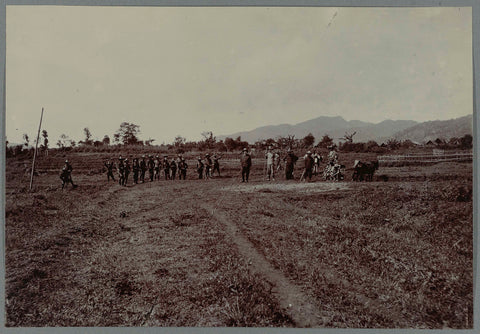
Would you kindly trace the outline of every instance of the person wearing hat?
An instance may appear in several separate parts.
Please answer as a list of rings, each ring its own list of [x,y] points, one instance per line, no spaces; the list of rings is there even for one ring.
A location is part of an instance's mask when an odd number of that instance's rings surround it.
[[[115,183],[115,179],[113,173],[114,164],[112,160],[111,162],[109,158],[104,164],[104,165],[107,169],[107,182],[111,181],[110,180],[110,177]]]
[[[270,179],[275,180],[274,176],[275,172],[274,167],[274,154],[272,151],[272,146],[269,146],[265,155],[266,163],[266,168],[267,180],[269,181],[272,180]]]
[[[147,169],[147,163],[145,159],[145,155],[142,155],[142,160],[140,162],[140,180],[143,184],[145,181],[145,173]]]
[[[170,178],[170,162],[168,161],[168,157],[169,156],[165,155],[163,161],[164,176],[165,180],[169,180]]]
[[[251,157],[247,150],[247,148],[243,148],[242,153],[242,155],[240,159],[241,164],[242,182],[248,182],[250,170],[252,163]]]
[[[182,157],[180,163],[178,164],[179,172],[179,179],[181,180],[183,176],[183,180],[187,179],[186,178],[186,174],[188,166],[185,160],[186,159]]]
[[[211,178],[212,168],[213,162],[212,164],[212,159],[211,159],[209,154],[207,153],[205,156],[205,179],[207,179]]]
[[[215,171],[217,171],[219,178],[220,176],[219,164],[218,160],[221,159],[221,156],[217,156],[215,153],[213,156],[213,166],[212,177]]]
[[[199,179],[202,179],[203,177],[203,173],[204,165],[200,156],[199,158],[198,156],[196,168],[198,173]]]
[[[177,163],[175,159],[176,158],[172,158],[171,162],[170,163],[170,170],[171,180],[175,180],[176,176],[177,167]]]
[[[123,186],[126,186],[128,182],[128,177],[130,173],[131,169],[131,167],[128,159],[125,159],[124,162],[124,173]]]
[[[295,163],[297,162],[298,158],[293,152],[291,149],[292,148],[288,148],[286,157],[283,159],[285,162],[285,170],[286,180],[290,180],[293,179],[293,174]]]
[[[319,154],[318,153],[316,149],[315,149],[312,156],[314,160],[313,174],[316,175],[319,173],[320,169],[320,162],[323,160],[321,155]]]
[[[149,160],[147,161],[147,165],[149,173],[150,182],[153,182],[154,178],[154,173],[155,165],[153,157],[153,155],[149,155]]]
[[[134,184],[138,184],[138,175],[140,170],[140,166],[139,163],[138,158],[135,157],[133,160],[132,164],[133,176],[133,180]]]
[[[62,189],[63,189],[66,183],[71,183],[73,188],[75,188],[78,186],[74,184],[71,175],[71,173],[73,169],[72,165],[69,163],[68,159],[66,159],[60,175],[60,179],[62,180]]]
[[[304,158],[304,163],[305,163],[304,167],[305,167],[301,177],[300,180],[300,181],[304,180],[306,181],[307,176],[309,179],[309,181],[311,181],[313,168],[314,164],[314,159],[313,159],[311,151],[307,151],[307,152]]]

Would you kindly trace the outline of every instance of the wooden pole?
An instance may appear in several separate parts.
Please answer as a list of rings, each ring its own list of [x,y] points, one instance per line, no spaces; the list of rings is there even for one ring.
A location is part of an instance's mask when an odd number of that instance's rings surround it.
[[[35,163],[37,151],[38,143],[41,127],[43,117],[43,113],[44,109],[42,106],[42,109],[40,121],[37,136],[35,148],[33,160],[32,167],[30,182],[30,190],[32,189],[33,179],[35,167]]]

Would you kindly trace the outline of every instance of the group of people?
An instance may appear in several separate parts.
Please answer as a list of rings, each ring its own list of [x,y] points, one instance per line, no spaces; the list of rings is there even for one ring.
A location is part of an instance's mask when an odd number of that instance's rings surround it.
[[[178,154],[178,156],[171,159],[166,155],[162,159],[158,156],[149,155],[148,158],[144,155],[139,159],[134,157],[131,164],[128,158],[123,158],[120,156],[116,164],[112,161],[108,160],[104,164],[107,170],[107,181],[115,180],[113,171],[116,168],[118,172],[118,181],[120,185],[125,186],[127,185],[130,173],[133,173],[133,184],[143,183],[149,180],[151,182],[162,179],[169,180],[175,180],[176,178],[186,180],[188,165],[182,154]],[[220,169],[218,160],[222,157],[215,155],[212,157],[206,153],[204,161],[198,156],[196,169],[199,179],[211,178],[216,171],[220,176]],[[148,170],[147,179],[145,178]]]
[[[293,174],[295,166],[299,158],[295,155],[293,151],[289,148],[285,157],[281,158],[280,153],[278,152],[273,152],[272,146],[269,146],[265,155],[266,163],[266,176],[268,181],[275,180],[275,173],[282,169],[282,164],[281,166],[282,159],[285,165],[285,179],[290,180],[294,178]],[[299,180],[306,180],[307,176],[311,181],[312,175],[317,175],[320,170],[320,162],[323,162],[323,157],[315,150],[312,152],[308,150],[304,157],[304,170]],[[329,154],[329,160],[330,162],[330,156],[336,157],[333,161],[337,162],[338,156],[335,151],[333,146],[330,146],[331,152],[335,152],[335,154]]]
[[[135,157],[131,157],[131,161],[127,158],[118,157],[118,163],[108,160],[104,163],[107,173],[107,182],[111,180],[115,182],[114,169],[118,171],[118,183],[123,186],[127,185],[131,173],[133,173],[133,183],[135,184],[162,179],[169,180],[174,180],[178,177],[179,180],[186,179],[188,165],[181,153],[177,156],[170,159],[166,154],[162,159],[158,156],[149,155],[148,158],[144,155],[139,159]],[[286,154],[283,158],[278,151],[274,151],[270,145],[265,154],[265,164],[264,173],[268,181],[275,180],[275,176],[282,168],[282,161],[285,165],[285,179],[290,180],[294,179],[293,173],[296,164],[299,159],[289,147]],[[220,168],[219,161],[222,156],[215,154],[211,156],[207,153],[204,158],[198,156],[196,164],[196,171],[199,179],[209,180],[216,172],[220,177]],[[307,151],[304,157],[304,168],[300,180],[311,179],[313,175],[317,175],[320,171],[320,164],[324,159],[315,149],[313,152]],[[248,182],[253,160],[245,147],[240,158],[242,182]],[[67,159],[61,173],[62,185],[62,189],[67,183],[71,183],[73,187],[76,187],[71,178],[71,172],[73,169]],[[338,163],[338,155],[335,149],[335,145],[327,147],[330,151],[327,158],[328,160],[324,172],[334,168]]]

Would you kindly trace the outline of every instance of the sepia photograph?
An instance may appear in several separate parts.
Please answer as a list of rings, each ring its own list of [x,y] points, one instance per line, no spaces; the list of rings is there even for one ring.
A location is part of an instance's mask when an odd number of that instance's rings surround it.
[[[216,7],[8,5],[6,9],[5,112],[5,327],[205,327],[425,329],[474,329],[474,80],[471,6],[449,7]]]

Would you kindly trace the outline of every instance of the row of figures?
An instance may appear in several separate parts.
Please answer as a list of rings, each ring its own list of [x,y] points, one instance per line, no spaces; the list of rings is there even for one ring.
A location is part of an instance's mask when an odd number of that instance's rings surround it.
[[[175,158],[170,159],[165,155],[162,160],[159,156],[148,155],[148,160],[144,154],[141,159],[133,158],[131,164],[128,158],[123,158],[120,156],[116,164],[112,161],[108,160],[104,164],[107,170],[107,181],[115,180],[113,171],[116,168],[118,172],[118,181],[121,186],[127,186],[129,175],[133,172],[133,184],[143,183],[149,180],[151,182],[162,179],[169,180],[175,180],[176,178],[186,180],[188,165],[184,157],[180,154]],[[206,153],[204,161],[198,156],[196,168],[199,179],[210,179],[216,171],[220,177],[220,170],[218,161],[222,157],[215,155],[212,157]],[[148,170],[148,177],[146,180],[146,174]]]
[[[275,180],[275,174],[279,172],[282,168],[281,162],[283,161],[285,165],[285,180],[291,180],[295,178],[293,174],[295,166],[299,158],[295,155],[293,151],[289,148],[285,157],[281,157],[279,152],[274,152],[271,146],[269,146],[265,155],[266,163],[265,165],[266,169],[265,173],[268,181]],[[328,146],[329,152],[327,159],[327,163],[323,171],[323,178],[326,180],[331,180],[338,181],[344,178],[342,170],[346,167],[338,163],[338,154],[335,149],[335,145]],[[311,180],[312,176],[320,174],[320,164],[324,159],[315,149],[313,152],[307,151],[304,157],[304,168],[299,180],[301,181]]]
[[[163,179],[167,180],[186,179],[188,165],[183,155],[179,154],[171,159],[165,155],[161,160],[159,156],[148,155],[148,159],[144,154],[140,159],[135,157],[130,159],[119,157],[117,164],[109,160],[104,163],[107,171],[107,181],[113,180],[115,183],[114,169],[118,170],[118,181],[120,185],[126,186],[132,172],[134,184]],[[299,159],[289,147],[283,159],[279,152],[273,150],[271,146],[266,150],[264,172],[267,180],[275,180],[275,174],[282,170],[282,161],[285,165],[285,180],[294,180],[294,167]],[[205,154],[204,159],[197,157],[196,170],[199,179],[211,179],[216,172],[220,177],[220,168],[219,161],[222,156],[214,154],[212,158],[209,154]],[[338,181],[344,178],[342,169],[346,166],[338,164],[338,156],[334,145],[328,147],[329,152],[323,174],[324,179]],[[320,174],[320,164],[324,158],[315,151],[307,151],[304,157],[304,168],[299,181],[311,180],[312,176]],[[245,147],[240,158],[242,182],[248,182],[252,162],[252,158]],[[76,187],[72,180],[71,173],[73,169],[67,159],[61,173],[62,187],[69,183]]]

